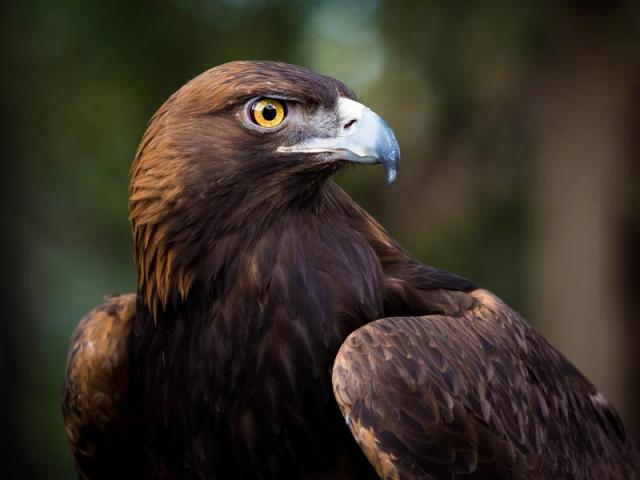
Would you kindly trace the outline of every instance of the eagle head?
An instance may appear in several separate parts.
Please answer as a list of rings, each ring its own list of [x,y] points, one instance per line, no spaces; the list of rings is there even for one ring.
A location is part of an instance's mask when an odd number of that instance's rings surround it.
[[[347,163],[382,163],[389,185],[394,182],[399,166],[399,148],[392,131],[382,118],[355,100],[353,92],[339,81],[298,66],[264,61],[243,61],[229,63],[210,69],[187,83],[170,97],[153,116],[143,137],[133,162],[130,189],[130,214],[139,286],[144,302],[154,314],[170,302],[186,296],[198,273],[194,265],[221,237],[250,236],[291,206],[311,205],[331,174]]]

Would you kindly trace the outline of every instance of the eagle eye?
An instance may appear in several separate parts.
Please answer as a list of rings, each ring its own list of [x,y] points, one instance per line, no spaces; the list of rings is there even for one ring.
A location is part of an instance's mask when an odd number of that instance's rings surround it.
[[[250,112],[251,120],[260,127],[269,128],[273,128],[281,124],[287,114],[283,102],[270,98],[262,98],[254,101],[251,105]]]

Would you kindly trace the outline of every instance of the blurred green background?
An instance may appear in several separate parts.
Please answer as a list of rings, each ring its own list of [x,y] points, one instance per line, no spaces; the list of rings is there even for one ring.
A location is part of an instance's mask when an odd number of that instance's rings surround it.
[[[149,117],[185,81],[215,65],[235,59],[268,59],[300,64],[343,80],[358,93],[360,100],[385,117],[395,130],[404,155],[397,185],[387,190],[381,168],[357,168],[339,175],[338,181],[421,260],[475,279],[519,309],[616,404],[636,438],[640,429],[640,354],[637,348],[640,251],[640,2],[547,1],[541,0],[448,2],[379,0],[341,1],[195,0],[149,1],[12,0],[4,3],[1,19],[4,125],[1,144],[4,176],[0,181],[3,229],[0,256],[4,268],[2,348],[2,412],[7,474],[20,478],[72,478],[72,465],[64,437],[60,409],[61,385],[69,336],[80,317],[101,300],[103,294],[135,289],[127,208],[128,168]]]

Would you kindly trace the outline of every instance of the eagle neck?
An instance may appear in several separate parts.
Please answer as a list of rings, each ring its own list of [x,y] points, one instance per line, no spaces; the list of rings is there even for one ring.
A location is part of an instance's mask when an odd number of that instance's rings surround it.
[[[197,222],[190,221],[189,212],[177,212],[165,224],[154,228],[147,248],[143,248],[144,231],[134,232],[134,239],[138,239],[137,245],[139,273],[139,292],[155,319],[161,311],[174,311],[191,302],[190,298],[195,295],[207,301],[214,301],[239,279],[255,269],[255,263],[247,264],[247,257],[264,255],[268,258],[274,251],[290,248],[309,232],[312,237],[322,233],[346,230],[352,222],[353,211],[349,207],[350,199],[334,182],[324,177],[314,182],[300,176],[305,172],[299,172],[280,182],[280,188],[274,189],[267,184],[258,185],[251,193],[233,190],[205,199],[206,205],[194,205],[201,213]],[[310,186],[301,191],[300,184]]]
[[[197,266],[200,276],[206,285],[221,283],[227,288],[246,275],[255,273],[257,266],[256,261],[263,256],[266,260],[287,250],[304,247],[305,242],[331,232],[337,232],[350,229],[346,209],[336,208],[342,199],[341,195],[333,196],[341,189],[330,180],[321,183],[312,190],[294,194],[281,193],[278,201],[266,201],[263,196],[261,201],[245,202],[242,210],[223,219],[219,217],[217,221],[218,228],[211,233],[206,244],[202,246],[200,260]]]

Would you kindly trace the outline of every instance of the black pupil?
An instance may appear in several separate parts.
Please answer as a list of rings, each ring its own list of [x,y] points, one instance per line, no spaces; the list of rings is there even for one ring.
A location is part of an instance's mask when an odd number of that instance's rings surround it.
[[[270,121],[274,120],[275,119],[277,114],[277,110],[275,106],[272,104],[268,104],[263,108],[262,113],[262,115],[265,120]]]

